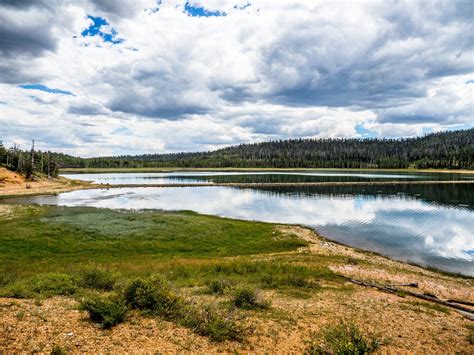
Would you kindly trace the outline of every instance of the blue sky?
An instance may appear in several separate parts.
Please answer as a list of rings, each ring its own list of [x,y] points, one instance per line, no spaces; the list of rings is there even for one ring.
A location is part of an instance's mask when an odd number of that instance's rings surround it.
[[[288,138],[361,137],[408,137],[439,131],[473,127],[474,54],[472,25],[474,3],[470,1],[335,1],[160,0],[53,0],[22,1],[0,3],[0,128],[0,136],[8,144],[16,143],[27,145],[34,138],[40,149],[52,149],[83,156],[210,150],[236,144]]]
[[[50,88],[44,85],[40,84],[25,84],[23,85],[19,85],[19,87],[28,90],[37,90],[49,93],[56,94],[68,95],[72,95],[74,94],[70,92],[65,90]]]

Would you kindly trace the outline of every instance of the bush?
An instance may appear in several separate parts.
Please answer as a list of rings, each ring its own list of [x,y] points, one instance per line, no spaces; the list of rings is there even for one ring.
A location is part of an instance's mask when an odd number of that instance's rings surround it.
[[[261,301],[259,297],[258,291],[252,288],[241,288],[235,291],[233,302],[233,306],[240,308],[247,309],[268,308],[269,302],[265,301]]]
[[[173,292],[169,286],[164,280],[157,278],[150,280],[135,279],[127,285],[124,292],[124,297],[127,304],[132,308],[149,312],[167,319],[172,319],[176,317],[182,304],[181,298]]]
[[[22,298],[32,298],[36,296],[43,296],[48,297],[56,295],[72,295],[77,291],[77,287],[69,275],[61,274],[52,274],[43,274],[27,279],[20,280],[7,287],[4,294],[6,296]]]
[[[67,352],[60,346],[56,344],[54,344],[50,353],[50,355],[65,355]]]
[[[99,266],[88,266],[79,271],[77,275],[78,279],[78,285],[81,287],[99,290],[110,291],[114,289],[115,283],[115,279],[113,275],[107,270]]]
[[[308,346],[305,352],[307,354],[369,354],[377,350],[381,343],[377,339],[364,337],[354,323],[342,322],[336,326],[332,326],[327,328],[322,331],[322,336],[319,337],[315,336],[308,342]]]
[[[468,330],[467,341],[472,345],[474,345],[474,324],[470,324],[466,326]]]
[[[183,315],[179,323],[191,329],[198,334],[209,337],[211,340],[216,341],[234,340],[238,341],[242,340],[245,332],[244,328],[236,323],[230,315],[223,312],[219,312],[216,308],[208,307],[198,308],[189,306],[183,309]]]
[[[191,329],[198,334],[210,337],[213,341],[236,340],[240,340],[243,336],[243,328],[239,327],[231,318],[210,307],[204,307],[200,308],[194,304],[186,303],[184,299],[172,291],[168,283],[158,277],[154,279],[149,280],[135,279],[127,285],[124,292],[124,298],[126,302],[131,308],[138,309],[177,323]]]
[[[219,279],[217,280],[212,280],[208,285],[208,290],[207,288],[208,293],[215,294],[223,295],[224,293],[232,287],[232,283],[228,280],[223,279]]]
[[[104,328],[109,328],[120,323],[124,320],[127,310],[127,308],[124,301],[117,297],[109,297],[107,298],[98,296],[94,296],[82,300],[80,304],[80,308],[88,312],[91,320],[96,323],[100,324]]]

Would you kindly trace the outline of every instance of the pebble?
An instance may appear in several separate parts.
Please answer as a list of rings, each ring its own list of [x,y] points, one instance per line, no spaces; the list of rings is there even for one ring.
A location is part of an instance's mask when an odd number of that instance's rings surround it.
[[[72,336],[75,334],[72,332],[68,332],[70,333],[67,333],[64,335],[68,336]]]

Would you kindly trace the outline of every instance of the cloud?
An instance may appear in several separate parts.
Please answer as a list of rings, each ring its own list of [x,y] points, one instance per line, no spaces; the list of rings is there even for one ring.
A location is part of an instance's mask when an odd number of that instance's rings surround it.
[[[46,51],[54,51],[56,48],[57,37],[52,33],[50,26],[46,23],[50,20],[51,16],[44,11],[32,11],[27,9],[19,11],[6,8],[2,8],[0,15],[0,52],[2,56],[9,57],[29,55],[30,56],[40,55]]]
[[[246,1],[127,0],[113,1],[21,1],[0,2],[0,94],[2,98],[0,125],[9,129],[1,134],[6,141],[28,142],[33,137],[60,150],[82,155],[201,150],[214,149],[237,143],[301,137],[388,137],[411,136],[431,131],[472,127],[474,114],[472,100],[474,78],[472,16],[471,1],[435,2],[384,1],[356,2],[307,1],[277,2],[268,0]],[[40,82],[44,90],[25,90],[17,87]],[[47,90],[58,90],[76,95],[59,95]]]

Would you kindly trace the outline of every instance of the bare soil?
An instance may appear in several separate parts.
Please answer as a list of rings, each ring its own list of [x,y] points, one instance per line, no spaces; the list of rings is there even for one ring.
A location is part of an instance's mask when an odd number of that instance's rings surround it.
[[[44,194],[49,194],[70,191],[87,188],[91,184],[81,181],[72,180],[60,177],[52,179],[43,176],[39,177],[35,177],[33,181],[26,180],[24,176],[15,172],[10,171],[4,168],[0,168],[0,197],[5,196],[10,196]]]

